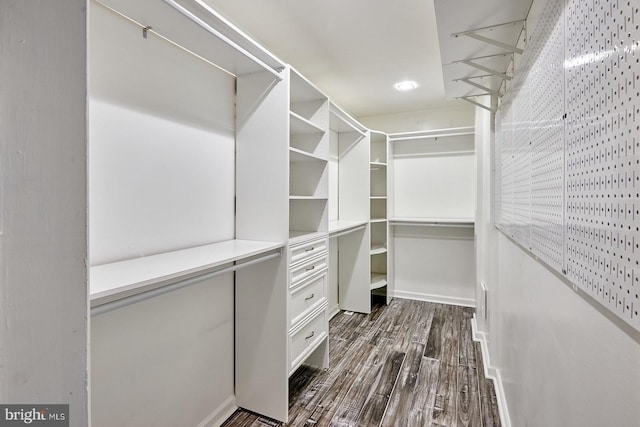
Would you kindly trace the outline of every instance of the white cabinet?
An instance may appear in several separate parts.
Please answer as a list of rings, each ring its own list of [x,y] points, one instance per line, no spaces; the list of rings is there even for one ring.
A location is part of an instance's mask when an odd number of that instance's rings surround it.
[[[289,328],[289,371],[290,375],[306,361],[310,364],[324,368],[328,368],[328,333],[327,290],[328,243],[326,236],[322,238],[296,245],[290,246],[289,285],[288,320]]]
[[[324,368],[328,367],[328,338],[327,291],[328,244],[327,239],[328,222],[329,176],[328,158],[329,154],[329,99],[293,68],[287,67],[289,86],[289,184],[289,222],[288,281],[289,285],[288,300],[288,366],[290,375],[302,364],[306,363]]]

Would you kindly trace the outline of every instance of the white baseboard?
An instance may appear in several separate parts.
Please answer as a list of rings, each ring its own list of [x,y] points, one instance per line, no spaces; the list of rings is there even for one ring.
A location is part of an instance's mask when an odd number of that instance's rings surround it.
[[[405,291],[395,290],[392,297],[414,300],[461,306],[468,307],[475,307],[476,305],[474,299],[463,298],[447,296]]]
[[[335,305],[335,306],[329,308],[328,311],[328,318],[330,319],[340,312],[340,308],[339,305]]]
[[[477,329],[476,317],[474,315],[471,321],[473,337],[474,341],[478,341],[480,344],[484,369],[484,373],[485,377],[492,380],[494,384],[501,422],[502,426],[507,427],[511,427],[511,423],[509,415],[506,397],[500,371],[497,367],[492,366],[488,349],[488,346],[485,334]]]
[[[217,408],[198,425],[198,427],[218,427],[224,423],[238,408],[237,404],[236,406],[235,396],[230,396]]]

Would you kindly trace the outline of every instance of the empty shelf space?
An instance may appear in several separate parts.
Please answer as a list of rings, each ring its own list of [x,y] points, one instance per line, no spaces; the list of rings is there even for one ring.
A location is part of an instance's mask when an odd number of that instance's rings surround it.
[[[290,162],[327,162],[328,159],[320,157],[305,151],[296,148],[290,147]]]
[[[386,274],[380,274],[372,273],[371,276],[370,286],[370,290],[378,289],[383,287],[387,285],[387,278]]]
[[[315,124],[307,119],[292,111],[290,111],[290,134],[296,134],[325,133],[325,130]]]
[[[212,272],[224,265],[281,249],[284,245],[283,243],[243,240],[231,240],[222,242],[148,256],[112,263],[90,267],[90,298],[92,306],[101,304],[151,290],[180,280]]]

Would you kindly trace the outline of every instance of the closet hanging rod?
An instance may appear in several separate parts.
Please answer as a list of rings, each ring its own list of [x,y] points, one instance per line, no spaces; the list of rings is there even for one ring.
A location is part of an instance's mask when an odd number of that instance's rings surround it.
[[[105,303],[91,308],[91,316],[96,316],[136,303],[161,295],[193,285],[225,273],[231,272],[282,256],[284,250],[281,248],[275,252],[261,256],[252,260],[222,268],[184,280],[176,282],[157,288]]]
[[[401,141],[415,140],[424,139],[433,139],[449,137],[458,136],[467,136],[476,134],[472,131],[465,131],[463,132],[444,133],[440,134],[426,135],[403,136],[395,137],[392,136],[388,139],[392,142]]]
[[[334,233],[329,233],[329,238],[336,238],[355,232],[360,230],[365,229],[366,225],[361,225],[356,227],[347,229],[340,232]]]
[[[226,37],[198,18],[186,9],[180,11],[181,6],[177,4],[173,5],[173,0],[162,0],[166,3],[174,8],[220,40],[254,62],[273,75],[278,81],[282,81],[283,77],[279,74],[277,70],[269,66],[259,59]],[[99,0],[92,0],[97,4],[117,15],[140,27],[144,38],[150,33],[154,34],[163,40],[206,63],[234,77],[238,77],[235,73],[213,62],[208,59],[165,36],[154,29],[152,25],[145,25]],[[188,14],[193,15],[192,19]]]
[[[430,227],[453,228],[474,228],[474,223],[457,223],[435,222],[421,222],[417,221],[415,222],[406,221],[408,222],[402,221],[395,221],[391,220],[389,225],[396,226],[421,226]]]
[[[194,14],[179,4],[174,0],[164,0],[164,2],[170,5],[202,28],[213,35],[226,44],[267,71],[274,75],[280,82],[283,77],[274,69],[233,41],[228,38],[205,22]],[[211,8],[205,4],[200,0],[195,0],[198,5],[211,14]]]

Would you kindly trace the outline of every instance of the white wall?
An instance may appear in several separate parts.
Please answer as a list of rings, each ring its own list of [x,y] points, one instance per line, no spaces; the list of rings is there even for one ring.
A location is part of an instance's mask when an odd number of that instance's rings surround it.
[[[95,265],[233,239],[235,235],[235,141],[235,78],[149,33],[144,39],[139,27],[95,3],[90,3],[90,87],[90,147],[89,166],[90,262]],[[226,274],[198,284],[91,318],[91,421],[94,426],[136,425],[172,426],[217,422],[235,408],[234,385],[234,275]]]
[[[151,34],[146,39],[142,37],[139,27],[96,4],[91,4],[90,29],[90,138],[89,142],[90,214],[90,259],[92,265],[96,265],[226,240],[234,238],[234,78]]]
[[[87,399],[87,298],[86,131],[86,1],[40,2],[9,0],[0,2],[0,124],[0,381],[0,402],[22,404],[70,404],[70,426],[88,426]]]
[[[93,317],[91,324],[91,374],[92,423],[93,427],[132,426],[195,426],[208,419],[217,420],[235,406],[234,386],[233,283],[233,273],[222,276],[107,313]]]
[[[387,133],[393,133],[450,128],[472,126],[474,119],[474,107],[462,100],[450,101],[445,106],[417,111],[380,116],[359,117],[358,120],[368,128]]]
[[[640,334],[601,307],[581,291],[574,291],[571,284],[548,268],[544,264],[500,232],[491,223],[492,202],[493,132],[490,114],[479,108],[476,115],[479,184],[477,227],[478,280],[476,290],[479,297],[476,317],[479,336],[485,340],[485,360],[491,373],[498,376],[498,394],[508,406],[507,425],[518,426],[580,427],[587,426],[636,426],[640,417],[640,368]],[[483,311],[480,282],[485,282],[487,289],[486,320]],[[543,2],[536,1],[531,13]]]

